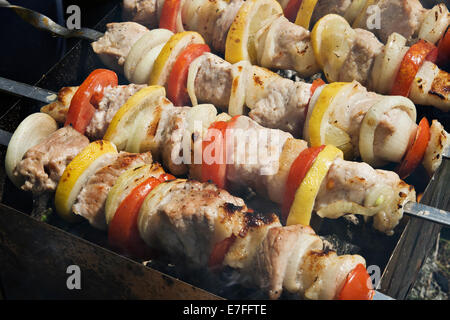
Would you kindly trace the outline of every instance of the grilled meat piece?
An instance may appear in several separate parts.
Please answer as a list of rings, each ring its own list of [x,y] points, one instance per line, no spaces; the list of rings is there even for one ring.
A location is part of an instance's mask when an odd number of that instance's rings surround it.
[[[103,96],[86,130],[86,135],[92,140],[102,139],[109,125],[117,111],[122,107],[129,98],[141,89],[145,87],[145,85],[128,84],[130,85],[122,85],[114,87],[106,87],[103,92]]]
[[[345,15],[347,9],[349,8],[353,1],[351,0],[318,0],[313,12],[310,25],[314,25],[321,18],[328,14],[335,14],[343,16]]]
[[[311,43],[310,32],[302,27],[292,23],[284,16],[280,16],[263,28],[259,30],[256,36],[255,44],[258,56],[258,65],[272,69],[294,69],[304,77],[309,77],[320,71],[316,61]]]
[[[81,134],[70,126],[59,129],[51,134],[45,141],[33,147],[25,153],[23,159],[14,170],[14,175],[21,176],[25,179],[25,183],[22,187],[23,190],[32,192],[36,194],[54,191],[68,163],[83,149],[89,144],[88,138]]]
[[[146,26],[151,29],[158,27],[159,22],[158,14],[162,9],[163,1],[147,0],[123,0],[123,17],[124,21],[132,21]]]
[[[354,40],[350,51],[339,73],[339,81],[350,82],[354,80],[360,82],[362,85],[367,86],[375,59],[381,52],[383,47],[382,43],[378,41],[374,34],[368,31],[361,29],[355,29],[356,36]]]
[[[123,73],[123,67],[126,58],[131,49],[132,45],[148,31],[149,31],[146,27],[134,22],[125,22],[121,23],[111,23],[107,24],[107,29],[103,37],[91,44],[95,53],[98,54],[103,63],[110,68],[122,73]]]
[[[195,91],[198,101],[211,103],[223,110],[227,110],[230,97],[232,84],[233,80],[231,68],[231,64],[216,55],[207,53],[197,59],[201,59],[201,63],[195,79]]]
[[[68,110],[70,106],[71,101],[74,95],[78,89],[78,86],[71,87],[64,87],[59,90],[58,95],[58,100],[41,108],[41,112],[49,114],[52,117],[60,124],[64,124],[66,120]]]
[[[285,289],[301,297],[333,299],[337,295],[345,280],[348,273],[359,263],[366,264],[361,256],[338,256],[333,251],[324,252],[322,241],[311,228],[298,225],[282,227],[276,215],[270,214],[250,213],[242,200],[233,196],[211,184],[182,180],[176,180],[161,184],[151,191],[144,202],[139,214],[138,225],[143,240],[151,247],[158,250],[170,261],[188,268],[207,269],[210,255],[214,252],[216,244],[230,237],[234,239],[229,249],[225,253],[221,266],[231,267],[240,273],[240,282],[246,285],[256,286],[268,293],[271,299],[277,299]]]
[[[109,164],[100,169],[92,176],[89,179],[78,195],[73,207],[73,212],[84,217],[89,221],[91,225],[99,229],[106,229],[105,212],[105,202],[109,191],[112,187],[119,176],[128,169],[145,164],[152,164],[152,157],[150,153],[134,154],[123,152],[117,154],[111,154],[111,158],[108,160]]]

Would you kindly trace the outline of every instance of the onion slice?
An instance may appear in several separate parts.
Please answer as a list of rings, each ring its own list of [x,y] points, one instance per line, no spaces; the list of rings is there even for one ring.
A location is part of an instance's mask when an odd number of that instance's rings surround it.
[[[419,39],[422,39],[434,44],[437,44],[444,34],[449,24],[450,17],[449,12],[445,4],[442,3],[435,6],[430,10],[426,14],[419,30]]]
[[[416,112],[415,105],[407,98],[400,96],[384,96],[381,100],[371,107],[364,117],[361,124],[359,140],[359,149],[363,161],[374,167],[380,167],[386,163],[374,154],[374,141],[376,128],[377,128],[381,119],[386,112],[393,108],[400,108],[407,112],[413,122],[416,123]]]
[[[422,162],[424,167],[431,177],[440,165],[442,161],[442,154],[446,148],[450,148],[450,134],[447,133],[441,123],[440,124],[437,120],[433,120],[430,129],[430,139]]]
[[[192,107],[198,104],[198,101],[195,92],[195,80],[199,69],[202,63],[211,53],[206,53],[192,61],[189,67],[187,83],[187,91],[191,100]]]
[[[349,23],[351,26],[365,6],[367,0],[353,0],[351,4],[345,12],[344,17]]]
[[[139,63],[138,63],[134,72],[129,81],[136,84],[148,84],[150,75],[153,69],[153,66],[156,60],[165,44],[163,43],[153,48],[149,51],[143,55]]]
[[[248,61],[240,61],[232,66],[232,71],[231,69],[233,79],[232,81],[231,94],[230,96],[228,113],[232,116],[241,115],[244,113],[245,95],[248,77],[250,73],[251,63]]]
[[[124,70],[126,78],[132,82],[137,83],[133,79],[133,75],[138,69],[139,64],[149,51],[163,43],[167,42],[173,34],[172,32],[166,29],[155,29],[145,33],[132,47],[129,53],[126,58],[124,66]]]
[[[50,116],[48,114],[39,112],[30,115],[22,121],[15,131],[8,145],[5,161],[5,168],[8,176],[14,184],[19,188],[23,185],[24,180],[20,177],[12,173],[27,151],[34,146],[40,143],[51,134],[58,129],[56,121]]]
[[[372,71],[371,85],[374,90],[382,94],[387,94],[389,93],[399,69],[404,56],[409,49],[406,45],[407,39],[398,33],[393,33],[389,36],[388,40],[381,53],[376,57]]]

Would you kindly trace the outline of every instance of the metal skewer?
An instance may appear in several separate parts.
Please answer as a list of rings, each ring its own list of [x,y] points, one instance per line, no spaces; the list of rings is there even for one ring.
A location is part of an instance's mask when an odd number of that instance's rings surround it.
[[[59,36],[65,38],[79,38],[94,41],[98,40],[104,34],[93,29],[85,28],[71,30],[64,27],[58,24],[46,16],[33,10],[28,9],[20,6],[12,5],[6,0],[0,0],[0,7],[9,8],[15,11],[17,15],[21,17],[25,21],[32,25],[38,29],[50,32],[54,35]]]

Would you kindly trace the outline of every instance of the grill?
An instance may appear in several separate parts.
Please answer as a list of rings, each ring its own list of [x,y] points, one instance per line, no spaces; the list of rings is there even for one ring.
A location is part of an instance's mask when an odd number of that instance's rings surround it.
[[[237,285],[235,275],[232,271],[206,277],[190,272],[183,273],[177,266],[166,265],[153,261],[144,263],[132,260],[108,250],[106,235],[90,227],[85,223],[70,226],[53,214],[47,223],[34,220],[28,215],[33,209],[33,200],[31,196],[16,189],[7,178],[3,169],[6,149],[3,145],[0,149],[1,154],[0,189],[0,280],[4,296],[8,298],[42,298],[175,299],[262,298],[258,291]],[[383,273],[378,290],[396,299],[404,299],[410,290],[426,257],[433,246],[441,229],[440,225],[411,217],[405,218],[394,237],[387,237],[377,233],[367,226],[354,225],[343,219],[329,221],[323,220],[318,228],[318,233],[331,242],[337,244],[338,253],[359,253],[365,257],[368,265],[378,265]],[[91,50],[88,41],[81,41],[35,85],[57,92],[61,87],[81,83],[92,70],[104,66]],[[449,197],[444,194],[448,190],[445,185],[450,177],[450,171],[444,171],[442,165],[429,185],[425,185],[419,174],[410,178],[408,182],[415,185],[418,193],[424,191],[421,203],[444,210],[449,210]],[[0,129],[12,132],[28,114],[39,111],[40,104],[26,100],[21,100],[9,108],[5,108],[0,118]],[[68,290],[66,284],[68,276],[67,267],[71,265],[77,265],[81,268],[82,290]],[[108,22],[121,20],[121,10],[118,4],[98,24],[94,29],[104,31]],[[424,115],[441,120],[445,127],[449,128],[449,115],[423,108],[418,110],[419,116]],[[260,199],[249,200],[249,206],[262,211],[276,210],[273,205]],[[119,78],[119,83],[126,83],[126,78]],[[406,209],[414,211],[416,207]]]

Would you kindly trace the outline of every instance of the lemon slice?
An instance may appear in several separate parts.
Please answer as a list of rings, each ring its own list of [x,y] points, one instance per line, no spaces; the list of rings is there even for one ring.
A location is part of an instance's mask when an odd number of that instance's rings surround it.
[[[333,15],[327,19],[327,25],[322,32],[321,47],[321,53],[324,64],[323,70],[328,82],[334,82],[339,80],[339,73],[352,47],[356,34],[355,32],[344,18],[338,15]]]
[[[179,55],[188,45],[193,44],[205,44],[204,40],[199,33],[190,31],[174,34],[164,46],[155,61],[149,79],[149,85],[158,85],[165,86],[167,82],[174,63]]]
[[[313,50],[316,59],[318,63],[322,68],[328,80],[331,82],[337,81],[339,72],[352,46],[355,36],[355,32],[343,17],[335,14],[329,14],[319,20],[314,27],[311,34]]]
[[[331,141],[326,141],[326,134],[327,130],[330,125],[330,115],[333,106],[339,98],[338,95],[345,95],[346,91],[342,90],[345,88],[351,88],[351,83],[343,82],[337,82],[326,85],[321,92],[312,110],[308,115],[306,122],[304,137],[310,144],[312,146],[319,146],[324,144],[331,143]]]
[[[78,154],[69,164],[64,171],[58,184],[55,196],[55,206],[58,213],[62,218],[70,222],[76,221],[77,217],[76,215],[72,213],[72,207],[81,189],[88,179],[92,175],[99,169],[105,166],[109,160],[111,154],[117,153],[117,149],[111,142],[100,140],[91,143]]]
[[[309,225],[317,194],[324,178],[325,178],[331,165],[336,158],[343,158],[343,152],[334,146],[328,145],[319,154],[297,190],[295,196],[293,203],[291,207],[287,221],[287,225],[300,224],[305,225]]]
[[[309,29],[310,21],[314,11],[316,5],[318,1],[319,0],[303,0],[301,4],[298,12],[296,17],[295,24],[299,25],[306,29]]]
[[[240,61],[245,60],[252,62],[253,64],[257,64],[257,54],[254,42],[255,35],[262,27],[281,15],[282,15],[283,11],[279,3],[274,0],[252,0],[244,2],[244,3],[239,10],[229,30],[226,41],[225,59],[231,63],[236,63]]]
[[[117,146],[118,150],[124,150],[127,146],[128,140],[134,131],[133,129],[137,120],[140,118],[139,116],[158,105],[161,99],[165,97],[165,91],[164,87],[158,86],[149,86],[140,90],[131,97],[127,101],[116,113],[111,122],[104,137],[105,140],[112,141]],[[151,119],[148,120],[150,123]]]

